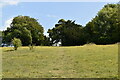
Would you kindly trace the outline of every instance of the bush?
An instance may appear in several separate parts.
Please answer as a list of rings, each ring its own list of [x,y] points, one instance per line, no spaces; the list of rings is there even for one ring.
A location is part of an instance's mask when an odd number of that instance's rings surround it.
[[[92,43],[88,43],[83,46],[88,46],[95,45],[97,44],[90,42]]]
[[[14,38],[12,41],[12,42],[14,46],[14,50],[17,50],[18,48],[18,47],[22,46],[21,40],[17,38]]]
[[[35,45],[29,45],[29,49],[32,50],[33,50],[34,46]]]

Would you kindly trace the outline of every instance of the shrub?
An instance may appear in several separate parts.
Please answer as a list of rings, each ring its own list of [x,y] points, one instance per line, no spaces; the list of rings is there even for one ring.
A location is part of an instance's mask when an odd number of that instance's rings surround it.
[[[83,46],[88,46],[95,45],[97,44],[90,42],[92,43],[88,43]]]
[[[34,46],[35,45],[29,45],[29,49],[32,50],[33,50]]]
[[[18,47],[22,46],[21,40],[17,38],[14,38],[12,41],[12,42],[14,46],[14,50],[17,50],[18,48]]]

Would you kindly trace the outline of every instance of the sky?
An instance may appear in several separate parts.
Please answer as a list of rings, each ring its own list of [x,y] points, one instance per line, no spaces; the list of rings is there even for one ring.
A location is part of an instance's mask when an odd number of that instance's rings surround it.
[[[47,30],[53,28],[56,23],[57,23],[59,19],[71,20],[75,20],[75,23],[85,26],[86,24],[87,23],[93,18],[97,15],[98,11],[103,8],[105,4],[108,4],[108,2],[21,2],[17,3],[19,2],[13,2],[9,3],[9,5],[2,5],[2,13],[1,12],[0,14],[2,14],[2,19],[2,23],[0,23],[0,30],[4,30],[11,25],[9,24],[11,23],[13,18],[19,15],[28,16],[29,16],[38,20],[39,23],[44,27],[44,31],[45,35],[49,35],[47,34]],[[109,3],[113,3],[111,2],[109,2]]]

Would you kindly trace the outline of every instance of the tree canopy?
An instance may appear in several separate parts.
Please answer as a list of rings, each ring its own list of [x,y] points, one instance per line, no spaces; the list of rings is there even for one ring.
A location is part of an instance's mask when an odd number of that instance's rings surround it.
[[[120,4],[107,4],[98,12],[96,16],[83,27],[82,25],[78,24],[75,23],[75,21],[69,20],[60,19],[56,25],[55,23],[55,25],[52,29],[48,29],[49,36],[46,36],[43,34],[44,30],[42,26],[42,25],[39,24],[37,20],[28,16],[18,16],[14,18],[9,28],[6,29],[8,30],[3,31],[3,42],[6,43],[11,43],[11,40],[15,38],[19,38],[22,42],[23,46],[26,46],[32,44],[39,45],[43,45],[47,46],[61,42],[61,45],[64,46],[70,46],[83,45],[87,43],[104,44],[111,44],[115,43],[120,42],[120,8]]]
[[[52,40],[53,45],[55,43],[61,42],[63,46],[67,46],[82,45],[86,43],[104,44],[110,44],[118,42],[120,42],[120,20],[119,15],[120,15],[119,11],[119,7],[120,5],[118,4],[108,4],[104,6],[103,9],[101,9],[95,17],[91,21],[87,23],[85,27],[84,27],[81,25],[75,24],[75,21],[67,20],[66,22],[64,19],[60,19],[53,29],[50,29],[48,30],[49,36]]]
[[[14,18],[10,26],[10,28],[6,28],[8,29],[4,31],[4,40],[2,41],[9,43],[10,43],[13,38],[15,37],[21,39],[22,42],[24,47],[25,46],[26,46],[30,44],[41,45],[43,40],[44,40],[44,36],[43,33],[44,31],[42,25],[39,24],[36,19],[32,18],[31,18],[28,16],[18,16]]]
[[[120,40],[119,35],[120,37],[120,26],[119,11],[118,12],[119,8],[118,7],[120,6],[117,4],[108,4],[106,5],[105,5],[103,9],[100,10],[95,18],[87,24],[86,24],[85,28],[86,32],[89,36],[88,37],[89,39],[88,40],[89,42],[93,42],[97,44],[109,44],[119,42]]]
[[[85,44],[85,36],[84,38],[83,34],[84,36],[83,29],[82,25],[75,24],[75,21],[68,20],[66,21],[63,19],[61,19],[57,22],[59,23],[54,25],[56,26],[52,29],[50,29],[48,30],[49,36],[51,39],[53,44],[56,43],[61,42],[62,46],[67,46],[80,45]]]

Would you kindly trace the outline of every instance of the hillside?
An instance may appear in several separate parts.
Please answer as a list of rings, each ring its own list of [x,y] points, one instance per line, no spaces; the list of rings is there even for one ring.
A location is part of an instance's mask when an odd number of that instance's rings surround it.
[[[34,49],[30,51],[28,47],[22,47],[15,51],[11,50],[14,48],[9,48],[5,47],[1,49],[3,49],[2,57],[3,61],[2,63],[3,67],[2,71],[3,75],[3,78],[11,78],[9,77],[16,78],[57,78],[115,78],[117,77],[118,69],[118,48],[117,44],[113,45],[86,45],[82,46],[66,47],[34,47]]]

